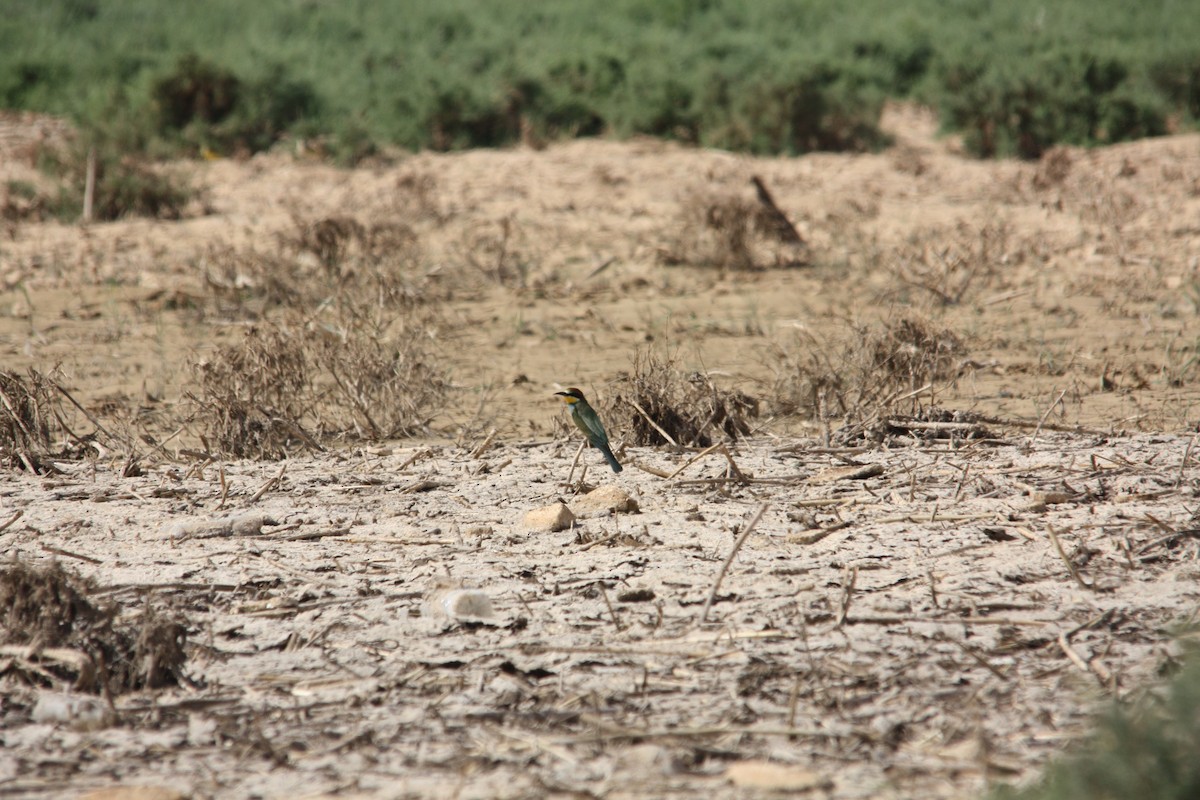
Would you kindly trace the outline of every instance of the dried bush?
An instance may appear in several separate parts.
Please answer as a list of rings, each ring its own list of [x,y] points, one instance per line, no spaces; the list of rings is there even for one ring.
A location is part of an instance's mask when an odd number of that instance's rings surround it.
[[[913,317],[887,321],[873,328],[852,328],[847,339],[839,344],[820,340],[809,334],[787,349],[777,348],[771,356],[776,377],[771,393],[772,408],[776,413],[826,421],[838,418],[854,421],[889,411],[897,396],[912,392],[928,383],[952,380],[957,377],[958,366],[967,351],[960,337],[951,331]]]
[[[358,437],[379,440],[414,434],[426,430],[433,415],[440,408],[448,390],[449,383],[436,355],[427,346],[428,328],[417,324],[391,337],[371,334],[362,328],[322,337],[314,353],[316,364],[332,381],[328,402],[335,407],[326,417],[324,426],[340,430],[352,429]]]
[[[9,229],[15,231],[15,223],[28,221],[39,222],[46,218],[48,210],[48,202],[39,187],[28,181],[8,180],[0,189],[0,219],[14,226]]]
[[[0,463],[15,468],[24,468],[36,473],[54,469],[47,462],[48,457],[68,457],[69,453],[52,452],[52,443],[56,438],[69,433],[63,420],[62,398],[49,378],[36,370],[30,369],[26,375],[0,369]]]
[[[117,607],[110,603],[96,605],[90,598],[97,590],[92,582],[66,572],[56,561],[43,569],[15,560],[0,568],[0,624],[0,645],[29,645],[29,654],[9,658],[3,670],[38,685],[53,685],[55,680],[70,682],[76,690],[117,694],[144,688],[157,688],[178,683],[185,663],[186,626],[180,621],[163,615],[148,604],[135,624],[116,624]]]
[[[1075,162],[1068,147],[1052,147],[1044,152],[1039,160],[1032,182],[1036,189],[1046,189],[1061,186],[1069,175]]]
[[[406,308],[436,298],[430,280],[414,275],[422,257],[418,235],[409,225],[395,221],[367,222],[351,217],[327,217],[309,221],[296,216],[293,228],[280,235],[274,250],[211,248],[204,261],[206,284],[221,312],[257,317],[267,309],[280,306],[304,311],[328,305],[344,308]]]
[[[867,367],[874,380],[893,387],[912,390],[935,380],[944,380],[955,376],[958,362],[966,351],[959,336],[949,329],[937,327],[926,321],[911,317],[903,317],[868,334],[864,342],[867,359]]]
[[[523,289],[528,286],[531,269],[537,259],[532,253],[532,246],[524,227],[518,223],[512,214],[497,221],[482,221],[476,225],[465,228],[460,241],[456,245],[457,258],[470,265],[490,282],[515,289]]]
[[[94,170],[92,220],[109,221],[131,216],[173,220],[183,218],[188,205],[203,192],[182,169],[155,163],[140,151],[141,143],[124,141],[116,133],[94,131],[90,140],[76,139],[63,148],[45,151],[41,164],[43,169],[60,180],[61,185],[57,196],[49,205],[50,211],[61,220],[71,222],[80,219],[84,211],[85,191],[89,169]]]
[[[1096,716],[1091,733],[1073,743],[1066,753],[1049,764],[1041,777],[1020,787],[1001,783],[986,796],[987,800],[1092,800],[1096,798],[1148,797],[1181,800],[1196,796],[1200,786],[1200,761],[1194,756],[1200,749],[1200,661],[1192,646],[1188,659],[1165,686],[1156,686],[1114,703]]]
[[[639,445],[669,445],[668,435],[676,445],[705,447],[722,437],[733,440],[750,433],[750,421],[759,415],[759,400],[739,391],[720,389],[705,375],[695,371],[685,376],[677,369],[673,358],[660,356],[648,350],[639,350],[633,358],[633,373],[622,375],[615,384],[611,409],[606,415],[616,428],[625,432],[630,442]]]
[[[312,442],[303,432],[301,424],[312,402],[310,360],[303,337],[293,330],[272,327],[267,329],[251,328],[240,343],[221,347],[209,358],[192,365],[198,383],[198,393],[188,395],[197,406],[203,429],[201,436],[208,449],[238,457],[278,459],[298,445]]]
[[[365,311],[340,315],[340,321],[325,324],[315,319],[298,319],[287,325],[265,325],[250,330],[242,342],[221,348],[210,357],[192,366],[198,379],[198,392],[190,396],[207,448],[238,457],[277,459],[298,448],[318,449],[320,439],[334,434],[376,441],[423,431],[446,395],[449,384],[439,360],[428,345],[434,324],[432,317],[407,318],[403,324],[385,324]]]
[[[926,291],[941,305],[956,305],[964,301],[970,291],[986,287],[994,281],[1001,267],[1018,260],[1022,254],[1013,252],[1011,242],[1011,228],[1006,222],[986,224],[977,229],[963,222],[951,230],[925,231],[913,236],[896,251],[889,268],[899,283]]]

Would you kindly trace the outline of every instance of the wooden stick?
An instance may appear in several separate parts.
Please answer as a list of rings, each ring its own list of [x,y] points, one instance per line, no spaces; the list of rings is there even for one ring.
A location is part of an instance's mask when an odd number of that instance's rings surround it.
[[[81,218],[81,223],[90,223],[93,218],[95,184],[97,171],[95,145],[89,147],[86,158],[84,194]]]
[[[1189,441],[1185,449],[1185,453],[1181,462],[1178,476],[1175,484],[1177,488],[1181,485],[1184,477],[1186,466],[1190,458],[1192,450],[1195,444],[1197,437],[1194,435]]]
[[[0,532],[2,532],[23,516],[25,510],[18,510],[8,519],[2,523],[0,523]]]
[[[398,471],[403,471],[418,461],[426,457],[433,455],[433,451],[428,448],[421,448],[408,459],[399,466]]]
[[[620,622],[612,605],[608,597],[606,590],[602,581],[597,581],[596,583],[616,629],[619,631],[623,630],[623,626]]]
[[[281,481],[285,473],[287,465],[286,463],[281,466],[279,473],[275,476],[267,481],[255,494],[250,500],[248,504],[251,505],[257,502],[264,495],[278,485]]]
[[[1065,634],[1060,633],[1057,638],[1057,642],[1061,650],[1071,662],[1083,672],[1090,672],[1087,664],[1079,654],[1071,648],[1066,638]]]
[[[1031,437],[1031,442],[1036,440],[1046,420],[1055,407],[1060,403],[1068,389],[1064,388],[1057,398],[1051,403],[1041,417]]]
[[[764,208],[772,228],[772,232],[778,240],[786,244],[799,245],[806,245],[805,241],[778,205],[760,177],[753,175],[751,180],[756,190],[757,198]]]
[[[618,531],[600,539],[589,542],[582,545],[576,549],[576,552],[583,552],[595,547],[611,542],[620,536],[622,532]]]
[[[1084,580],[1065,552],[1057,535],[1052,526],[1048,526],[1047,531],[1057,551],[1067,568],[1073,579],[1083,588],[1089,590],[1095,588]]]
[[[845,624],[849,625],[860,624],[882,624],[886,625],[914,623],[947,624],[998,625],[1029,626],[1039,626],[1050,624],[1050,621],[1009,618],[973,617],[952,617],[942,618],[913,616],[909,617],[886,615],[874,615],[861,617],[847,617]]]
[[[858,571],[857,566],[847,568],[846,573],[848,579],[844,581],[843,594],[840,613],[836,625],[839,628],[845,624],[852,599],[857,579]]]
[[[731,469],[732,475],[738,482],[745,483],[750,482],[740,469],[734,460],[727,447],[722,444],[721,451],[725,456]]]
[[[471,452],[471,457],[477,459],[481,457],[483,453],[487,451],[492,444],[497,433],[497,429],[493,427],[489,432],[482,443]]]
[[[586,442],[581,442],[572,462],[568,477],[567,484],[569,487],[573,482],[573,477],[580,460],[581,455],[586,445]],[[583,473],[581,473],[581,483],[586,472],[586,464]]]
[[[707,620],[708,613],[717,593],[719,586],[738,551],[770,505],[769,503],[764,503],[758,510],[738,537],[719,571],[704,605],[700,619],[701,624]]]
[[[666,476],[667,479],[673,479],[690,466],[705,456],[723,446],[720,442],[707,448],[694,456],[673,472]]]
[[[59,555],[77,559],[94,564],[100,564],[105,563],[100,559],[66,550],[49,544],[43,543],[41,546],[43,550]]]
[[[844,731],[793,728],[788,727],[757,728],[749,726],[712,726],[693,728],[668,728],[639,730],[617,730],[589,734],[561,740],[563,744],[597,743],[609,741],[631,739],[660,739],[739,735],[832,738],[851,735]]]
[[[221,490],[218,506],[216,507],[218,511],[223,508],[227,499],[229,487],[223,464],[221,464],[218,471]]]

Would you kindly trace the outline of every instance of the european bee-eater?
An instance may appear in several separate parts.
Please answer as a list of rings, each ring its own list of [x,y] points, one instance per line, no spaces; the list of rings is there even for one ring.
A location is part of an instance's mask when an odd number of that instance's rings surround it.
[[[609,445],[607,434],[597,413],[591,408],[582,392],[578,388],[570,387],[565,391],[556,393],[569,408],[571,417],[575,425],[583,432],[590,443],[601,451],[610,466],[615,473],[621,472],[623,468],[614,455]]]

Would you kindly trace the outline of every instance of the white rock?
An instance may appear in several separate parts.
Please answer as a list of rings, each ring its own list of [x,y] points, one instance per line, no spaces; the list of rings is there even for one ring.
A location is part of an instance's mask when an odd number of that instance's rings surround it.
[[[571,503],[571,509],[577,517],[581,518],[619,513],[636,513],[640,510],[637,501],[625,490],[613,485],[605,485],[597,488],[587,494],[577,498]]]
[[[575,516],[567,506],[561,502],[550,506],[534,509],[526,513],[524,520],[525,527],[531,530],[545,532],[552,532],[566,529],[572,525],[575,520]]]

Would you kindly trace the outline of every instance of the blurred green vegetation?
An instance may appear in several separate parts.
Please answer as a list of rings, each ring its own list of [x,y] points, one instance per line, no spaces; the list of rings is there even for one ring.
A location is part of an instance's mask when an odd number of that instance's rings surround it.
[[[1195,125],[1200,115],[1200,16],[1192,0],[1154,0],[1136,5],[1118,0],[926,0],[837,3],[826,0],[537,0],[512,4],[479,0],[410,0],[406,2],[293,0],[170,2],[163,0],[6,0],[0,20],[0,106],[65,114],[90,131],[122,126],[104,138],[144,152],[256,151],[288,136],[320,139],[336,159],[352,162],[382,145],[443,149],[503,145],[531,135],[540,138],[644,134],[757,153],[871,149],[884,143],[877,121],[885,98],[913,98],[936,106],[947,129],[961,131],[973,153],[1035,157],[1054,143],[1103,144]]]
[[[1164,688],[1144,693],[1136,700],[1111,708],[1097,720],[1095,731],[1073,749],[1073,753],[1052,764],[1039,781],[1021,789],[1003,785],[989,795],[990,800],[1126,800],[1130,798],[1149,800],[1191,800],[1200,796],[1200,659],[1194,651],[1191,657]]]

